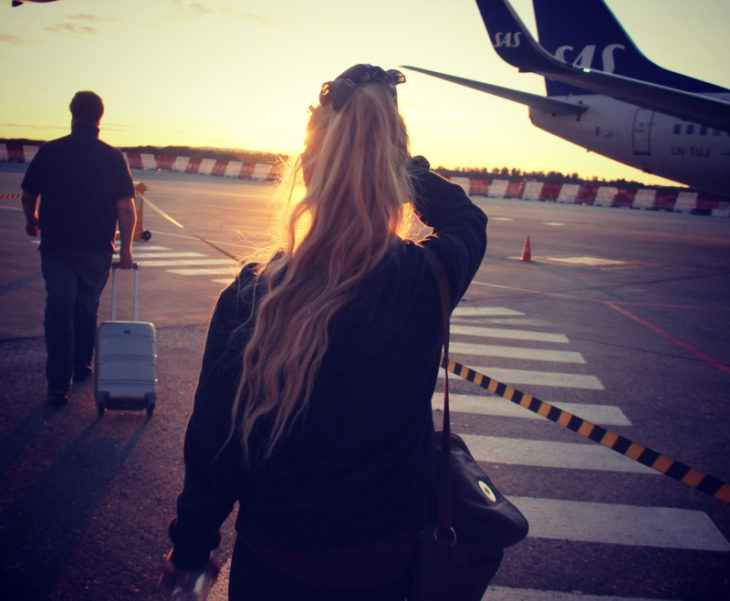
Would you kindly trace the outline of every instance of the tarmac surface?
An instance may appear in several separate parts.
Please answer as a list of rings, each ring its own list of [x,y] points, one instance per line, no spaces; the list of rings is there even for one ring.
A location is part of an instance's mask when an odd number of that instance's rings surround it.
[[[183,478],[182,442],[192,403],[208,320],[218,293],[236,270],[235,263],[194,236],[198,235],[239,256],[266,240],[272,185],[181,174],[134,172],[135,178],[149,184],[148,198],[189,229],[180,229],[146,206],[143,221],[153,238],[134,249],[140,268],[140,319],[156,323],[158,338],[158,404],[151,419],[142,412],[109,411],[97,417],[91,382],[74,385],[69,405],[59,411],[46,405],[42,316],[44,297],[37,247],[25,233],[18,199],[0,199],[0,373],[0,600],[163,600],[156,583],[162,558],[169,548],[167,528]],[[487,258],[452,322],[453,358],[699,469],[730,482],[728,394],[730,379],[730,220],[702,216],[475,198],[490,216]],[[730,506],[669,478],[635,468],[635,463],[453,376],[450,381],[454,398],[453,428],[464,436],[498,485],[531,518],[531,537],[508,552],[486,601],[597,601],[620,600],[723,601],[730,598]],[[24,166],[0,163],[0,193],[16,193]],[[232,516],[224,525],[220,558],[226,566],[235,535]],[[519,261],[527,235],[531,240],[532,263]],[[225,599],[225,572],[209,598]],[[100,320],[108,319],[109,286],[102,297]],[[130,299],[120,298],[120,315],[129,315]]]

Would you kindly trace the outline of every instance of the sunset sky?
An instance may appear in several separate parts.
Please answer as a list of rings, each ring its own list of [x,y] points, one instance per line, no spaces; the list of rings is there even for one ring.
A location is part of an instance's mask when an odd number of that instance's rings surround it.
[[[76,90],[92,89],[102,96],[106,106],[101,138],[116,146],[149,145],[206,146],[291,153],[300,149],[309,105],[316,103],[320,85],[356,62],[367,62],[389,68],[410,64],[544,95],[543,79],[533,74],[520,74],[495,55],[473,0],[371,0],[364,2],[333,0],[267,0],[261,3],[244,0],[66,0],[11,8],[11,0],[3,0],[0,10],[0,68],[4,90],[0,102],[0,138],[51,139],[65,134],[69,127],[68,103]],[[649,183],[667,183],[545,133],[530,124],[526,107],[406,70],[408,82],[399,88],[399,103],[409,128],[413,154],[425,154],[433,164],[448,167],[516,167],[525,170],[576,172],[585,177],[623,177]],[[730,27],[730,0],[606,0],[644,54],[662,66],[730,88],[727,33]],[[530,28],[535,28],[530,0],[513,0],[513,5]]]

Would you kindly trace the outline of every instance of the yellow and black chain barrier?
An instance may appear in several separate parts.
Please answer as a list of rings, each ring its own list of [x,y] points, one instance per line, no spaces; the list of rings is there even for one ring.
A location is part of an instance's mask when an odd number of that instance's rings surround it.
[[[567,428],[587,438],[676,480],[726,503],[730,503],[730,484],[635,442],[623,436],[569,413],[535,397],[515,389],[453,360],[449,360],[448,364],[441,363],[448,371],[485,389]]]
[[[19,193],[13,193],[11,194],[0,194],[0,199],[8,199],[21,198],[21,194]]]

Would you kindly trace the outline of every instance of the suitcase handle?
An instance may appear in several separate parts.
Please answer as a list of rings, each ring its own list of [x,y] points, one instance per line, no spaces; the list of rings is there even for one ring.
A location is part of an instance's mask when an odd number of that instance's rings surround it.
[[[111,308],[111,320],[116,321],[116,272],[120,265],[119,261],[114,261],[111,266],[112,270]],[[138,263],[134,262],[131,267],[134,271],[134,281],[133,304],[133,320],[138,322],[138,272],[139,268]]]

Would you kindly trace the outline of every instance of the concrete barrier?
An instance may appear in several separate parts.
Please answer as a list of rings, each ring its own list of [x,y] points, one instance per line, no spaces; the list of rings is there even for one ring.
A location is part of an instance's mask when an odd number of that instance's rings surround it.
[[[580,184],[566,184],[568,183],[562,185],[556,202],[563,203],[574,204],[576,200],[580,187]]]
[[[543,186],[543,182],[533,181],[527,181],[525,187],[522,197],[523,200],[540,200]]]
[[[493,180],[490,185],[488,191],[488,197],[504,197],[506,193],[509,182],[506,180]]]

